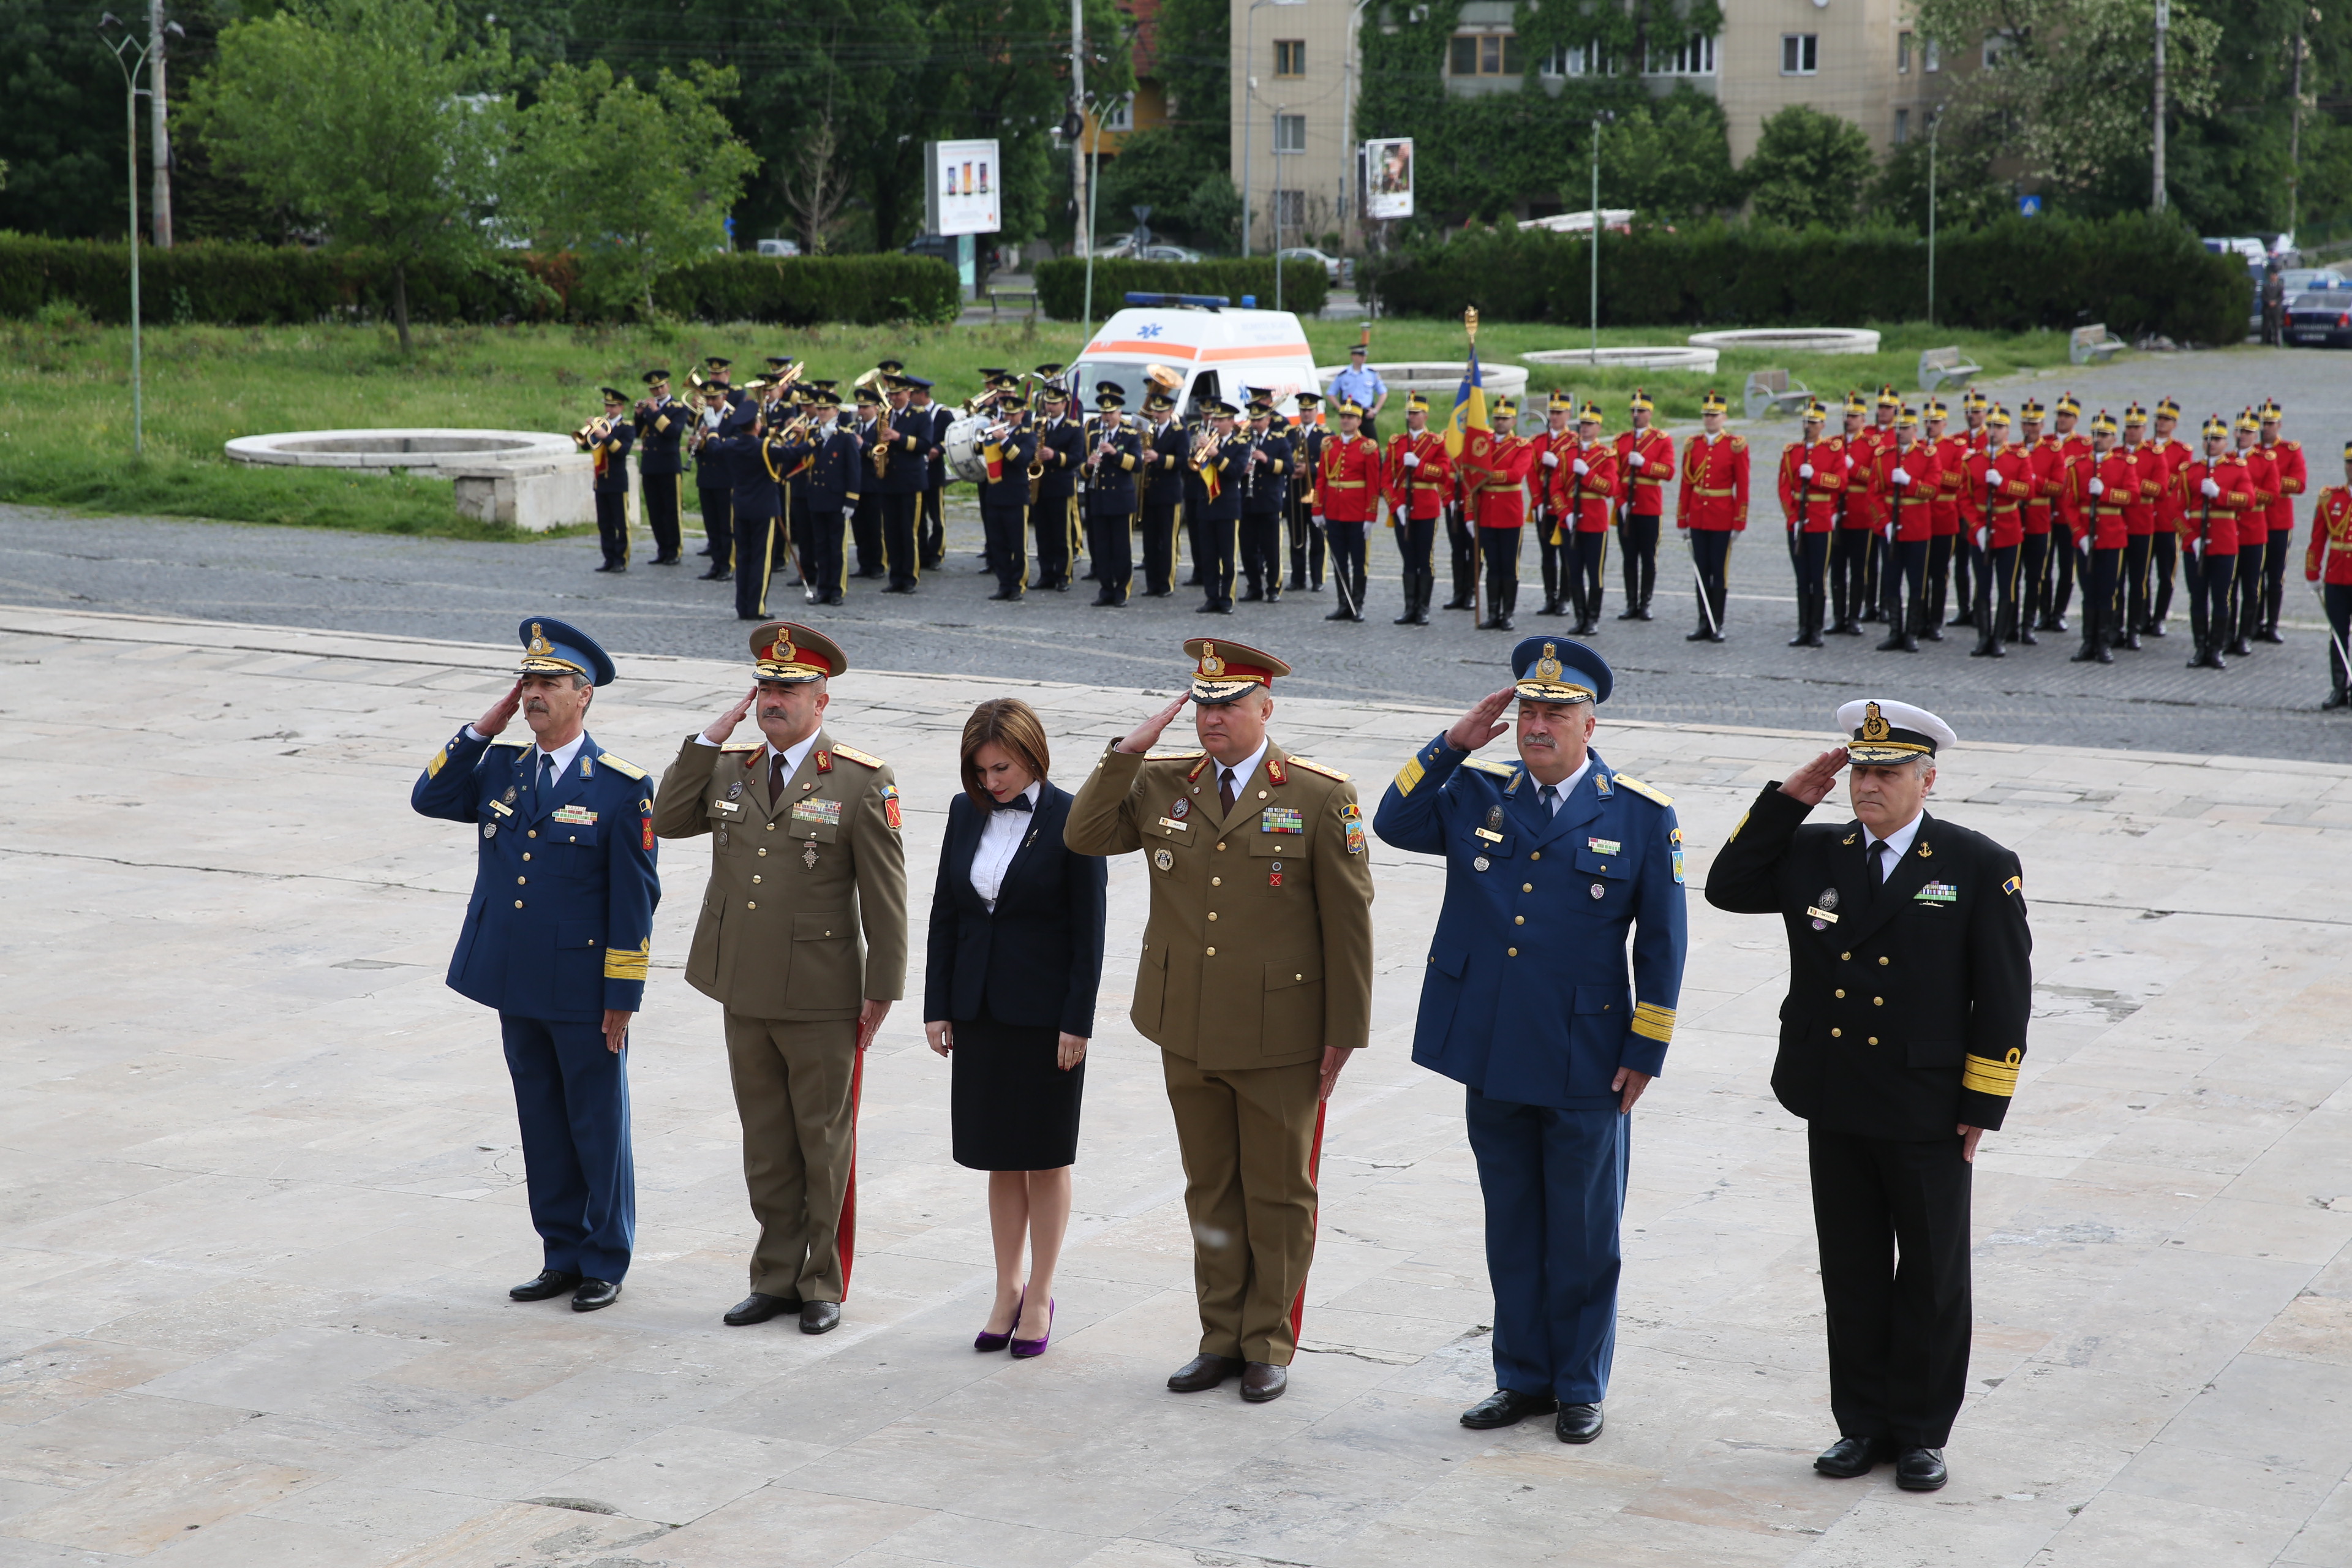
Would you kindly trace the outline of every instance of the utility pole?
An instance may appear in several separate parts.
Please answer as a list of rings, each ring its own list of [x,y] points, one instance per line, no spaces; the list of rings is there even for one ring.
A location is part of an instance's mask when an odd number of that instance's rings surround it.
[[[1599,283],[1598,255],[1602,224],[1599,198],[1600,143],[1604,115],[1596,115],[1591,124],[1591,148],[1590,215],[1591,223],[1589,238],[1591,352],[1589,363],[1598,372],[1598,325]]]
[[[2152,189],[2151,210],[2161,212],[2167,207],[2166,177],[2166,42],[2169,21],[2169,0],[2155,0],[2154,82],[2152,139]]]
[[[1929,110],[1927,121],[1930,138],[1927,181],[1927,321],[1929,326],[1934,326],[1936,296],[1935,277],[1937,207],[1937,150],[1940,111],[1938,108]]]
[[[1088,123],[1084,70],[1083,0],[1070,0],[1071,39],[1072,101],[1078,127],[1073,144],[1075,210],[1074,225],[1083,254],[1091,257],[1094,248],[1087,152]]]
[[[2294,46],[2291,89],[2293,103],[2291,113],[2288,232],[2292,234],[2298,227],[2300,169],[2300,132],[2303,109],[2303,78],[2305,49],[2305,31],[2310,13],[2307,7],[2299,6]]]
[[[159,248],[170,248],[173,244],[173,221],[170,171],[171,156],[167,121],[166,61],[167,51],[163,0],[149,0],[149,17],[152,53],[148,66],[151,82],[153,243]]]

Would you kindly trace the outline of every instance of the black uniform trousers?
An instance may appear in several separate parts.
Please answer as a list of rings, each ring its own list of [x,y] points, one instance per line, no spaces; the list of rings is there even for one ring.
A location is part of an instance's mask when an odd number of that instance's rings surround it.
[[[1492,528],[1480,525],[1475,531],[1486,582],[1487,603],[1510,611],[1517,584],[1518,560],[1520,552],[1522,528]]]
[[[2125,615],[2110,640],[2120,640],[2122,634],[2137,632],[2148,625],[2150,599],[2149,568],[2153,534],[2133,534],[2128,537],[2125,552],[2124,569]]]
[[[2017,579],[2019,601],[2018,622],[2012,632],[2022,632],[2035,627],[2046,605],[2047,557],[2053,536],[2048,532],[2037,533],[2028,532],[2023,535],[2020,548]]]
[[[1609,534],[1602,531],[1562,532],[1563,545],[1557,547],[1565,552],[1569,595],[1580,621],[1597,620],[1602,612],[1603,583]]]
[[[1801,634],[1811,629],[1819,608],[1825,604],[1828,553],[1833,532],[1804,531],[1790,533],[1790,547],[1798,600],[1799,630]]]
[[[1400,513],[1393,528],[1402,561],[1410,605],[1412,584],[1419,582],[1423,595],[1433,595],[1434,586],[1433,556],[1434,533],[1439,521],[1436,517],[1414,520],[1407,513]],[[1424,613],[1429,603],[1425,595],[1419,601]]]
[[[855,574],[862,579],[884,575],[882,518],[884,497],[870,489],[860,495],[851,517],[850,526],[855,544]]]
[[[1126,604],[1131,595],[1134,567],[1132,538],[1134,514],[1129,511],[1099,512],[1092,519],[1092,541],[1095,578],[1098,585],[1097,603]]]
[[[626,495],[625,491],[596,491],[593,498],[604,563],[625,568],[628,559],[628,540],[626,525]]]
[[[828,507],[802,506],[794,508],[794,524],[804,539],[802,560],[814,604],[842,604],[845,587],[845,549],[846,528],[843,510],[838,504]]]
[[[745,517],[738,515],[735,519],[736,567],[733,580],[739,619],[766,619],[769,584],[784,545],[781,536],[781,517]]]
[[[937,568],[942,564],[944,557],[943,483],[929,485],[920,493],[919,517],[919,561],[923,567]]]
[[[1974,541],[1974,528],[1964,514],[1961,520],[1962,532],[1953,537],[1951,571],[1954,599],[1962,608],[1958,618],[1964,625],[1973,620],[1972,610],[1977,599],[1972,586],[1982,566],[1981,554]],[[1939,601],[1939,614],[1943,606]]]
[[[2173,602],[2179,540],[2177,532],[2168,525],[2160,525],[2157,532],[2151,536],[2150,568],[2151,601],[2147,629],[2159,628],[2168,617]]]
[[[1368,586],[1367,545],[1369,523],[1361,521],[1327,521],[1324,531],[1330,556],[1332,575],[1339,596],[1338,608],[1346,610],[1360,620],[1364,615],[1364,600]]]
[[[1203,563],[1204,559],[1203,527],[1201,504],[1188,497],[1182,507],[1182,520],[1189,557],[1192,563],[1192,571],[1185,586],[1202,586],[1205,581]]]
[[[1926,594],[1927,622],[1920,630],[1937,628],[1946,623],[1954,548],[1958,539],[1957,534],[1936,534],[1928,542]]]
[[[891,588],[914,588],[920,574],[917,536],[919,492],[896,492],[880,497],[883,557]]]
[[[1218,519],[1202,518],[1197,533],[1199,575],[1208,606],[1230,607],[1233,603],[1240,523],[1237,518]]]
[[[2352,647],[2352,585],[2327,584],[2323,585],[2324,612],[2334,635],[2328,647],[2332,693],[2343,693],[2352,683],[2352,666],[2347,666],[2342,650]]]
[[[1686,533],[1697,572],[1696,596],[1699,610],[1698,629],[1722,634],[1727,628],[1727,572],[1733,531],[1692,528]]]
[[[1283,585],[1281,551],[1281,514],[1279,510],[1244,511],[1241,521],[1240,544],[1243,569],[1252,598],[1278,599]]]
[[[675,562],[680,558],[681,547],[680,511],[682,498],[682,477],[677,474],[647,475],[640,475],[646,516],[655,542],[656,563]]]
[[[2072,605],[2078,553],[2074,544],[2071,531],[2063,520],[2053,520],[2049,553],[2049,577],[2043,592],[2043,629],[2057,629]]]
[[[1971,1165],[1962,1158],[1959,1136],[1919,1142],[1878,1139],[1809,1127],[1808,1150],[1827,1330],[1832,1412],[1842,1436],[1888,1440],[1898,1447],[1944,1447],[1962,1402],[1970,1347],[1969,1210]]]
[[[1980,637],[2011,638],[2015,636],[2020,545],[1987,546],[1980,554],[1976,603],[1976,623]]]
[[[2095,648],[2101,639],[2107,637],[2115,623],[2115,607],[2123,548],[2092,549],[2081,566],[2084,596],[2081,615],[2084,631],[2083,647],[2085,653]]]
[[[1621,512],[1617,526],[1628,616],[1645,610],[1654,589],[1657,552],[1662,529],[1661,513]]]
[[[1922,629],[1924,623],[1927,563],[1930,547],[1928,540],[1892,542],[1884,578],[1883,605],[1891,636]]]
[[[1892,546],[1882,527],[1868,534],[1868,554],[1864,573],[1866,595],[1855,618],[1862,622],[1874,622],[1885,618],[1888,578],[1897,568],[1892,564]]]
[[[705,552],[711,558],[713,573],[724,573],[730,569],[733,557],[732,542],[731,489],[728,488],[698,487],[698,494],[708,548]]]
[[[1311,586],[1319,590],[1323,580],[1327,547],[1323,534],[1313,525],[1311,510],[1308,507],[1294,500],[1286,508],[1290,574],[1289,585],[1294,588]]]
[[[1150,502],[1142,507],[1140,525],[1143,569],[1146,596],[1160,596],[1172,593],[1175,547],[1181,501]]]
[[[1024,505],[1003,505],[982,502],[982,514],[989,565],[996,576],[1000,591],[1017,599],[1024,592],[1027,563],[1025,533],[1028,508]]]
[[[1832,535],[1829,577],[1833,614],[1832,626],[1843,626],[1862,616],[1871,599],[1870,565],[1873,543],[1878,536],[1867,529],[1841,527]]]
[[[2260,631],[2275,628],[2280,616],[2285,563],[2292,540],[2291,531],[2265,531],[2260,549],[2242,544],[2237,576],[2240,611],[2237,636],[2242,640],[2250,640]]]
[[[2238,560],[2236,553],[2200,553],[2192,548],[2181,556],[2181,570],[2188,603],[2193,640],[2200,653],[2216,652],[2229,638],[2232,585]]]
[[[1072,542],[1077,501],[1075,496],[1043,500],[1028,510],[1035,536],[1035,549],[1039,575],[1035,586],[1042,588],[1066,587],[1072,577]]]
[[[1572,601],[1581,620],[1583,605],[1572,579],[1569,560],[1575,547],[1573,531],[1561,531],[1560,542],[1555,543],[1552,537],[1562,521],[1546,509],[1538,511],[1535,521],[1538,540],[1539,573],[1545,599],[1544,614],[1558,613],[1558,608],[1564,601]]]
[[[1454,595],[1444,608],[1476,610],[1477,544],[1472,529],[1459,503],[1448,503],[1444,510],[1450,553]]]

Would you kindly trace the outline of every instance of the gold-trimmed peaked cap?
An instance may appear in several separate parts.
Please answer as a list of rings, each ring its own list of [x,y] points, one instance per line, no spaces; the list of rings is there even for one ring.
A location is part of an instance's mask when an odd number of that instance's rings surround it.
[[[1720,391],[1710,389],[1703,395],[1701,406],[1702,414],[1711,413],[1719,415],[1727,414],[1727,404]]]
[[[615,679],[615,669],[609,656],[593,638],[562,621],[542,617],[522,620],[517,633],[524,651],[515,671],[517,675],[577,675],[588,677],[593,686],[603,687]]]
[[[755,679],[762,683],[800,684],[841,675],[850,668],[844,653],[831,638],[813,628],[793,623],[778,621],[760,624],[750,635],[750,647],[753,657]]]
[[[1521,700],[1551,703],[1598,703],[1606,700],[1613,687],[1613,676],[1604,658],[1585,645],[1564,638],[1538,636],[1526,638],[1514,648],[1511,660],[1517,697]]]
[[[1912,704],[1883,700],[1864,700],[1844,703],[1837,711],[1838,729],[1850,736],[1846,749],[1850,763],[1861,765],[1884,765],[1906,762],[1922,755],[1933,758],[1941,748],[1958,743],[1958,736],[1941,718]]]
[[[1183,652],[1196,659],[1190,692],[1195,703],[1207,706],[1231,702],[1254,688],[1270,689],[1273,679],[1291,675],[1290,666],[1274,656],[1242,644],[1217,638],[1194,638],[1183,643]]]

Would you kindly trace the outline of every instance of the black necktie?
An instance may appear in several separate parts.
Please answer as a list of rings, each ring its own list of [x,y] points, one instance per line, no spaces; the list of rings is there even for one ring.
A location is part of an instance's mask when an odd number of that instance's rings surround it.
[[[1889,847],[1884,839],[1874,839],[1870,844],[1867,856],[1872,890],[1874,898],[1883,885],[1885,877],[1886,857]]]
[[[1031,802],[1025,793],[1005,800],[992,802],[992,811],[1017,811],[1025,813],[1033,810]]]
[[[1547,784],[1540,787],[1538,794],[1538,799],[1549,816],[1556,813],[1558,797],[1557,786]]]

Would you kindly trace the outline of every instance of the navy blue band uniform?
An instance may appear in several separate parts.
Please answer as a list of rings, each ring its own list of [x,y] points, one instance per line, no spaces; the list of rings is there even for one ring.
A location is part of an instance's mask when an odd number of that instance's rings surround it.
[[[669,395],[667,370],[654,370],[642,376],[648,394],[634,409],[632,416],[646,519],[656,542],[655,564],[677,564],[681,559],[680,517],[684,467],[680,446],[693,417],[692,411]]]
[[[576,447],[593,459],[592,489],[604,558],[598,571],[625,572],[628,559],[627,516],[628,458],[635,435],[635,427],[622,414],[627,396],[615,388],[602,388],[605,412],[572,435]]]

